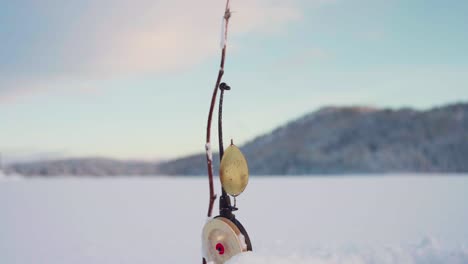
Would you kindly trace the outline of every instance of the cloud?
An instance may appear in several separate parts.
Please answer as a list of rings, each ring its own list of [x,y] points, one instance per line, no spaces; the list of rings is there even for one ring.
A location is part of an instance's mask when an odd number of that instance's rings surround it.
[[[99,89],[90,81],[82,79],[72,79],[71,76],[60,76],[52,74],[47,74],[43,76],[11,76],[14,78],[5,78],[0,80],[0,104],[6,104],[15,103],[21,101],[25,98],[29,98],[42,93],[52,91],[57,94],[62,95],[95,95],[99,93]]]
[[[218,4],[214,1],[202,1],[204,8],[200,8],[198,1],[183,5],[181,1],[177,1],[170,6],[164,6],[156,11],[149,12],[148,17],[159,17],[159,19],[145,19],[130,28],[108,36],[109,42],[99,53],[92,64],[97,67],[97,71],[128,74],[146,72],[156,72],[179,69],[189,67],[201,61],[205,58],[219,53],[220,29],[223,6]],[[234,13],[231,25],[231,32],[235,35],[251,32],[259,32],[272,31],[288,22],[300,18],[299,10],[291,6],[272,6],[266,1],[242,1],[237,5],[233,5]],[[162,12],[166,16],[161,16]]]
[[[197,1],[167,0],[162,1],[144,0],[127,1],[121,0],[77,1],[42,1],[38,6],[34,1],[3,12],[10,12],[13,19],[20,19],[23,23],[9,23],[5,32],[0,32],[0,38],[9,40],[7,47],[0,52],[10,59],[0,63],[0,72],[2,76],[0,83],[0,97],[12,99],[49,88],[54,85],[56,79],[66,80],[70,82],[111,79],[116,77],[137,76],[145,74],[188,69],[208,58],[219,54],[221,20],[225,2],[220,0],[201,0]],[[299,2],[292,0],[279,1],[273,0],[232,0],[231,37],[251,33],[270,33],[280,31],[290,22],[300,20],[302,13]],[[73,87],[80,85],[69,85]]]

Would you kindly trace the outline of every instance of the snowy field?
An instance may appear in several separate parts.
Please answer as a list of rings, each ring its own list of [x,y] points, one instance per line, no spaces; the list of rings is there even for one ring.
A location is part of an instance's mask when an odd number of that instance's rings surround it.
[[[233,259],[230,263],[274,264],[279,263],[316,263],[325,264],[348,263],[356,264],[369,263],[468,263],[468,176],[451,176],[393,175],[389,176],[372,176],[296,178],[254,178],[238,200],[240,210],[236,214],[251,235],[254,251]],[[57,179],[0,180],[0,264],[108,264],[201,263],[200,234],[206,218],[208,195],[208,183],[206,178],[130,178],[84,179],[63,178]]]

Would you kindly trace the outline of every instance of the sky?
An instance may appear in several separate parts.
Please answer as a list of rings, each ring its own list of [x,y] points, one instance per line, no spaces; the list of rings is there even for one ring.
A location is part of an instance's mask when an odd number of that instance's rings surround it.
[[[6,161],[41,158],[99,156],[123,159],[168,159],[203,151],[208,109],[219,65],[221,24],[225,0],[132,0],[8,1],[0,0],[0,145],[0,151]],[[233,89],[225,95],[224,112],[224,140],[232,139],[240,145],[289,121],[325,106],[361,105],[394,108],[409,107],[424,109],[451,103],[468,101],[468,0],[435,1],[431,0],[232,0],[227,58],[224,79]]]

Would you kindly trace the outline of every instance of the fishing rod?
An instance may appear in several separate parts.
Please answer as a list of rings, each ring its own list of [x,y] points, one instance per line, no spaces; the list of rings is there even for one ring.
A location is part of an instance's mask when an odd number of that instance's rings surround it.
[[[206,142],[205,146],[206,154],[207,166],[209,182],[210,195],[209,200],[209,204],[207,216],[211,218],[214,201],[216,200],[216,196],[214,192],[213,177],[212,157],[211,142],[211,129],[212,117],[216,100],[218,89],[220,85],[222,78],[224,74],[224,68],[227,46],[226,42],[229,22],[231,16],[230,5],[230,0],[227,0],[226,4],[225,11],[223,18],[223,24],[222,31],[223,29],[222,40],[222,47],[220,67],[213,92],[209,111],[207,124],[206,135]]]
[[[220,68],[213,93],[211,101],[207,125],[206,154],[210,193],[208,212],[208,220],[203,228],[202,235],[203,264],[210,263],[221,264],[225,262],[235,255],[247,251],[252,251],[252,247],[249,235],[243,226],[236,218],[232,211],[237,211],[236,204],[236,197],[244,191],[248,183],[249,174],[247,162],[240,149],[235,146],[232,139],[229,147],[224,152],[223,139],[222,115],[224,92],[232,89],[225,82],[221,83],[222,77],[224,73],[224,67],[227,45],[226,45],[228,25],[231,14],[229,0],[227,0],[223,21],[222,48]],[[219,200],[219,215],[211,219],[213,206],[216,199],[214,191],[211,140],[211,127],[212,117],[218,89],[220,90],[220,94],[218,110],[218,130],[219,148],[220,166],[221,196]],[[231,200],[229,196],[234,196],[234,206],[231,205]]]

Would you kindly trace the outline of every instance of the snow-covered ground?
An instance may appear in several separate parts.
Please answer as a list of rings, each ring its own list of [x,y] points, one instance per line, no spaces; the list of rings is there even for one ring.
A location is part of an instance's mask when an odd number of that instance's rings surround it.
[[[393,175],[389,176],[371,176],[298,178],[253,178],[246,190],[238,199],[237,204],[240,209],[236,214],[249,232],[255,251],[232,259],[231,264],[322,263],[326,264],[339,263],[468,263],[468,176],[453,176]],[[205,220],[208,198],[208,186],[206,178],[129,178],[85,179],[64,178],[58,179],[0,180],[0,264],[101,264],[128,263],[132,264],[157,263],[200,263],[200,233]]]

